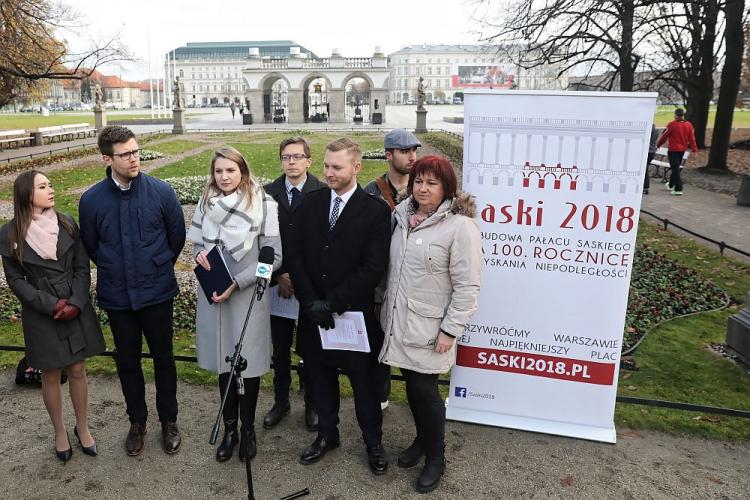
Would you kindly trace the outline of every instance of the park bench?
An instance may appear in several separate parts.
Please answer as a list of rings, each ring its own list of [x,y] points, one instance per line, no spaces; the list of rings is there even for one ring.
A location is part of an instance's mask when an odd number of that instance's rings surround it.
[[[78,124],[73,124],[56,126],[40,127],[33,131],[34,137],[34,145],[43,145],[46,138],[48,143],[86,137],[90,135],[92,136],[96,134],[96,129],[92,127],[87,123],[80,123]]]
[[[0,150],[1,150],[7,147],[15,147],[19,145],[24,145],[24,143],[28,143],[30,145],[33,138],[26,130],[19,129],[17,130],[6,130],[0,131]]]
[[[62,125],[62,129],[70,134],[70,139],[79,138],[84,138],[96,135],[96,129],[92,127],[87,123],[80,123],[76,124]]]
[[[667,181],[669,177],[670,165],[668,159],[668,149],[665,147],[659,147],[657,150],[652,161],[651,160],[650,165],[654,166],[654,173],[651,177],[657,177],[661,176],[663,183]],[[685,152],[680,166],[681,170],[684,166],[690,154],[689,150]],[[660,174],[660,169],[664,168],[663,173]]]

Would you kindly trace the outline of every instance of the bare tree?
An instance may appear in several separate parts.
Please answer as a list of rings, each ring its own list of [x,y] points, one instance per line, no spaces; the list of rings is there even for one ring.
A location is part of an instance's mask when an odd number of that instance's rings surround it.
[[[696,140],[699,148],[705,148],[709,111],[714,91],[714,72],[720,57],[722,46],[722,26],[719,21],[721,8],[719,0],[659,2],[656,6],[659,15],[651,21],[653,29],[651,42],[653,49],[644,60],[644,65],[649,71],[643,83],[645,87],[651,87],[659,83],[669,85],[682,99],[686,105],[686,119],[692,123],[695,129]]]
[[[71,52],[65,42],[58,38],[57,32],[77,26],[77,16],[68,8],[48,0],[1,0],[0,5],[0,106],[5,105],[20,94],[35,86],[37,82],[53,79],[81,79],[89,75],[97,66],[116,61],[131,60],[126,51],[118,41],[119,34],[105,40],[92,42],[89,48],[80,52]]]
[[[726,51],[724,65],[722,72],[719,96],[707,168],[728,171],[727,160],[734,110],[739,88],[742,71],[744,50],[743,17],[745,13],[745,0],[727,0],[724,9],[726,21],[725,42]]]
[[[653,0],[551,0],[540,2],[521,0],[511,0],[497,23],[485,22],[484,31],[491,31],[489,35],[483,36],[484,41],[508,48],[507,56],[525,70],[547,64],[558,65],[558,76],[575,69],[585,71],[590,86],[610,91],[617,86],[624,91],[632,91],[635,87],[635,73],[642,59],[641,48],[650,32],[650,25],[654,15]],[[496,3],[491,0],[479,0],[480,4],[490,7]],[[599,73],[598,78],[590,79],[593,72]]]

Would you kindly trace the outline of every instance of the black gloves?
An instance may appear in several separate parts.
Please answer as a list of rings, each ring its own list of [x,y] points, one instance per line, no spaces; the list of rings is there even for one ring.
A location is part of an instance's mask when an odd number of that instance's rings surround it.
[[[315,300],[307,305],[304,310],[305,313],[310,320],[316,325],[326,329],[333,329],[335,326],[333,315],[330,304],[324,300]]]

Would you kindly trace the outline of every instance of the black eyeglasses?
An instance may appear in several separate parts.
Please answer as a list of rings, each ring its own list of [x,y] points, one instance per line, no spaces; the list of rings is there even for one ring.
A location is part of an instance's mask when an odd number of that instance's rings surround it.
[[[109,156],[113,157],[117,157],[122,160],[129,160],[131,156],[138,158],[140,153],[138,149],[122,153],[115,153]]]
[[[309,158],[307,155],[301,154],[294,154],[292,155],[286,154],[280,156],[281,161],[287,162],[292,159],[296,161],[300,161],[304,159]]]

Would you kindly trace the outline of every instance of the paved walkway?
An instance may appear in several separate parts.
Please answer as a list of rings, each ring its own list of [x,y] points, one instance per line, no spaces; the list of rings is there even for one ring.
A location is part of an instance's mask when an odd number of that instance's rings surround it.
[[[750,207],[737,206],[735,197],[709,191],[686,184],[683,196],[672,196],[657,179],[652,179],[650,194],[643,197],[642,209],[717,241],[722,241],[743,251],[750,252]],[[670,226],[669,230],[692,239],[714,250],[719,250],[717,245]],[[726,249],[725,255],[750,262],[750,258]],[[652,217],[641,215],[646,220],[655,221]]]

